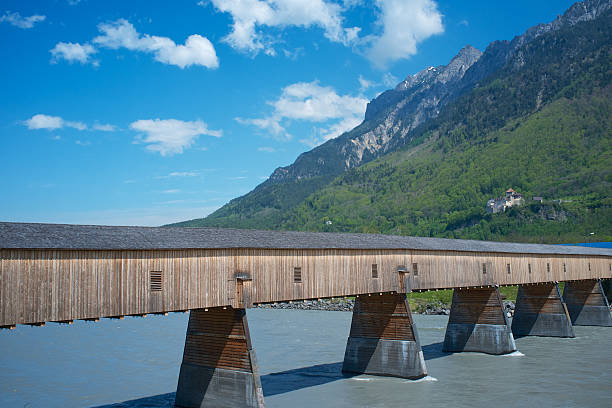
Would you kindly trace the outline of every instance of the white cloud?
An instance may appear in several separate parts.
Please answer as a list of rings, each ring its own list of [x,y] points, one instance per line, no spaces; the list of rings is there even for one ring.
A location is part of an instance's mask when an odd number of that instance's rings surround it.
[[[175,194],[181,192],[181,190],[179,189],[167,189],[169,190],[165,190],[161,191],[161,193],[166,194]]]
[[[145,135],[138,140],[141,142],[147,144],[147,149],[152,151],[159,152],[162,156],[180,153],[185,149],[191,147],[199,135],[207,135],[217,137],[221,137],[222,131],[208,129],[207,124],[200,120],[192,121],[184,121],[173,119],[164,120],[158,119],[148,120],[139,120],[130,124],[130,128],[137,131],[141,132]]]
[[[183,68],[195,65],[204,66],[208,68],[218,68],[219,62],[214,47],[208,39],[197,34],[189,36],[184,45],[177,45],[174,41],[167,37],[152,36],[148,34],[141,34],[137,32],[133,25],[124,19],[119,19],[113,22],[100,24],[98,28],[102,35],[95,37],[93,43],[104,48],[115,49],[124,48],[134,51],[139,51],[153,54],[156,60],[165,64],[174,65]]]
[[[24,122],[27,127],[31,130],[36,129],[42,129],[53,130],[62,128],[64,123],[61,117],[52,116],[41,114],[37,114],[32,117]]]
[[[194,177],[200,175],[198,174],[200,173],[191,171],[189,172],[172,172],[167,176],[172,177]]]
[[[83,64],[91,62],[95,66],[99,64],[90,57],[97,52],[93,46],[89,44],[70,43],[58,42],[54,48],[50,50],[53,57],[52,62],[56,62],[62,58],[70,63],[77,62]]]
[[[363,92],[372,87],[377,85],[379,84],[375,82],[370,80],[365,79],[362,75],[359,75],[358,82],[359,80],[360,88],[360,92]]]
[[[284,88],[281,96],[277,101],[272,102],[277,116],[294,119],[299,119],[316,122],[322,122],[330,119],[341,118],[358,114],[363,114],[367,103],[367,99],[361,97],[343,96],[338,95],[333,88],[320,86],[316,81],[308,83],[301,82],[290,85]]]
[[[365,0],[342,0],[343,5],[347,8],[350,8],[358,6],[362,6],[365,4]]]
[[[270,55],[276,54],[271,44],[275,41],[269,33],[264,33],[264,27],[283,28],[293,26],[307,28],[315,26],[323,29],[325,37],[332,41],[348,45],[357,39],[360,27],[344,28],[341,13],[343,9],[340,5],[323,0],[210,0],[219,12],[229,13],[233,18],[232,31],[225,37],[225,41],[237,50],[256,54],[262,51]]]
[[[116,130],[116,126],[109,124],[105,124],[95,123],[92,127],[92,129],[99,131],[110,132],[112,132]]]
[[[271,115],[263,118],[249,119],[236,118],[240,123],[253,125],[268,131],[276,138],[282,140],[287,140],[292,137],[285,129],[286,123],[292,120],[326,124],[326,126],[315,130],[317,135],[312,143],[319,143],[339,135],[355,126],[361,122],[368,102],[367,98],[344,95],[338,95],[333,88],[321,86],[315,81],[309,83],[299,82],[283,88],[281,95],[276,101],[268,102],[273,108]]]
[[[201,173],[193,171],[189,171],[187,172],[172,172],[168,174],[163,176],[158,176],[154,178],[158,179],[165,179],[179,177],[195,177],[199,175]]]
[[[335,2],[328,0],[210,0],[210,2],[199,1],[199,5],[204,6],[211,3],[218,12],[228,13],[232,19],[232,30],[224,39],[232,48],[255,55],[262,51],[268,55],[276,55],[274,44],[281,41],[278,31],[288,27],[297,27],[304,28],[319,27],[330,41],[336,42],[346,45],[356,45],[356,49],[372,62],[376,67],[383,68],[390,63],[416,54],[418,44],[433,35],[443,33],[442,16],[438,9],[436,0],[374,0],[375,7],[369,7],[375,14],[377,31],[373,34],[359,38],[361,27],[345,27],[345,20],[342,13],[353,7],[367,7],[363,0],[339,0]]]
[[[16,27],[24,29],[28,29],[34,27],[35,23],[44,21],[47,17],[43,15],[34,15],[27,17],[23,17],[17,12],[11,12],[7,11],[4,15],[0,16],[0,22],[6,22]]]
[[[53,130],[60,129],[66,127],[70,127],[79,130],[86,130],[87,127],[84,123],[76,121],[66,121],[62,118],[57,116],[53,116],[42,114],[36,114],[31,118],[23,122],[30,130],[44,129],[49,130]]]
[[[87,128],[87,126],[83,123],[81,122],[65,121],[64,124],[66,127],[70,127],[79,130],[86,130]]]
[[[257,150],[261,152],[272,153],[276,152],[276,149],[272,147],[259,147]]]
[[[286,131],[284,127],[280,125],[279,120],[281,119],[274,117],[262,118],[246,119],[238,117],[234,119],[241,124],[249,125],[253,125],[262,129],[268,130],[270,132],[274,135],[280,137],[286,134]]]
[[[364,42],[369,45],[364,54],[376,67],[383,68],[393,61],[410,57],[417,53],[417,45],[430,36],[444,32],[441,13],[437,10],[437,3],[433,0],[375,0],[380,12],[378,23],[382,30],[381,35],[371,35],[364,38]]]

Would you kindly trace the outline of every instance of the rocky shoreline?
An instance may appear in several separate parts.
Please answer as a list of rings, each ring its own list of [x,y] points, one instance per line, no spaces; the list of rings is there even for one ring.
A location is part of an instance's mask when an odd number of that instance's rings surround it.
[[[346,299],[332,299],[311,300],[288,302],[283,302],[263,304],[259,304],[255,306],[256,308],[273,309],[317,310],[332,311],[352,311],[355,303],[353,299],[348,298]],[[439,302],[435,303],[418,304],[412,312],[416,314],[433,315],[450,315],[450,305]],[[503,301],[503,307],[507,317],[512,317],[514,313],[515,304],[511,301]]]
[[[354,300],[349,298],[345,299],[336,299],[332,300],[328,299],[314,300],[309,300],[289,302],[284,302],[260,304],[256,305],[255,308],[274,309],[285,309],[308,310],[342,311],[352,311],[354,306]]]

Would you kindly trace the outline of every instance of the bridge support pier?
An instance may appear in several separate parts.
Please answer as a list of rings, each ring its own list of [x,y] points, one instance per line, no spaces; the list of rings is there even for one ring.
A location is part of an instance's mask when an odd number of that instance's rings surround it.
[[[347,342],[342,372],[400,377],[404,378],[415,379],[421,378],[427,375],[426,367],[417,332],[405,294],[385,293],[381,294],[363,295],[356,298],[353,314],[350,335]]]
[[[557,283],[544,283],[533,285],[521,285],[519,286],[514,316],[512,323],[512,331],[515,336],[528,336],[567,337],[575,337],[572,323],[562,297]]]
[[[498,288],[470,288],[466,289],[454,289],[452,305],[442,350],[449,352],[480,352],[497,355],[510,353],[516,351],[516,345],[505,314]]]
[[[612,316],[608,302],[604,292],[601,279],[593,280],[569,281],[565,283],[563,295],[572,324],[576,325],[597,326],[612,326]]]
[[[175,402],[175,407],[187,408],[214,407],[247,407],[264,408],[263,393],[257,366],[254,349],[252,348],[245,309],[236,309],[228,308],[195,309],[190,312],[183,359],[181,366]]]

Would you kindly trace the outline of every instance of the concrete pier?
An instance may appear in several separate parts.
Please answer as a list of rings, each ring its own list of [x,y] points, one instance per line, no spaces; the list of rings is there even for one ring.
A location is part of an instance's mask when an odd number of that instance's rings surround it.
[[[597,326],[612,326],[612,315],[610,311],[610,306],[604,292],[602,282],[599,278],[598,280],[590,280],[570,281],[566,282],[563,295],[572,324],[576,325]]]
[[[347,342],[343,366],[343,372],[375,375],[392,376],[413,379],[421,378],[427,375],[426,367],[417,332],[412,317],[408,303],[404,294],[389,293],[358,296],[353,313],[350,335]]]
[[[528,336],[567,337],[575,337],[572,323],[562,297],[557,283],[545,283],[533,285],[519,285],[514,317],[512,323],[512,331],[515,336]]]
[[[469,289],[454,289],[452,305],[442,350],[449,352],[481,352],[489,354],[506,354],[516,351],[516,345],[505,314],[498,288],[473,288]]]
[[[190,315],[175,402],[175,407],[186,408],[216,407],[231,408],[245,407],[264,408],[263,392],[258,372],[255,354],[251,344],[245,309],[215,308],[207,311],[203,309],[191,310]]]

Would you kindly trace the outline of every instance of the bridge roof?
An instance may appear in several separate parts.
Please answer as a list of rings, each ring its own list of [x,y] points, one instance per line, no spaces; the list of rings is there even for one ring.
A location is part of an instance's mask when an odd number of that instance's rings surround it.
[[[0,222],[0,249],[68,249],[91,250],[142,250],[165,249],[219,249],[242,248],[273,249],[399,249],[512,253],[583,255],[597,255],[612,256],[612,249],[571,246],[507,243],[484,241],[414,237],[374,234],[334,233],[277,231],[205,228],[111,226]]]

